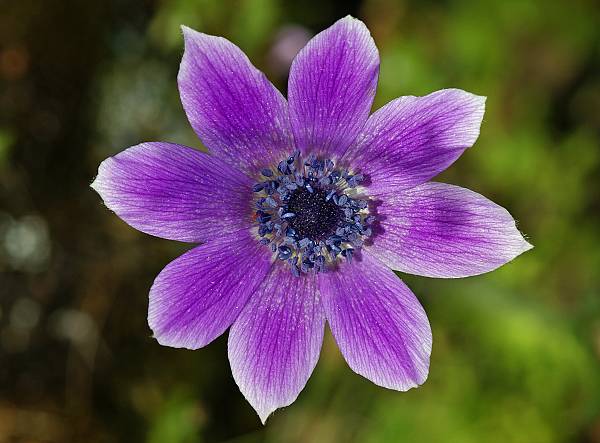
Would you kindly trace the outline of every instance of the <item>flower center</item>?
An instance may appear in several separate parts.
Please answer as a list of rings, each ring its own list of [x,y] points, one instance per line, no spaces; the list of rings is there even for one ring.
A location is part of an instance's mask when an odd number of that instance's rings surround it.
[[[372,234],[371,226],[376,218],[368,214],[368,203],[366,199],[358,197],[355,189],[362,180],[362,175],[352,175],[347,171],[336,170],[334,163],[329,159],[319,159],[312,155],[303,160],[298,151],[272,169],[266,168],[260,172],[265,179],[254,185],[253,191],[259,195],[255,203],[257,209],[255,214],[261,243],[269,247],[279,260],[287,262],[295,276],[310,272],[323,272],[341,256],[350,262],[355,249],[361,247],[365,238]]]
[[[335,232],[335,227],[344,216],[342,209],[334,203],[333,199],[326,200],[327,193],[322,189],[316,189],[311,193],[304,186],[293,191],[287,203],[288,211],[294,213],[296,216],[290,219],[289,224],[296,232],[300,238],[308,238],[313,241],[317,242],[325,239]]]

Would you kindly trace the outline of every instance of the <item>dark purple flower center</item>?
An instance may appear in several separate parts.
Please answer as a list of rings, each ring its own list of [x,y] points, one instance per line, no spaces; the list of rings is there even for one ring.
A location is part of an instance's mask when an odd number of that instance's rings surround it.
[[[351,262],[355,248],[361,248],[365,238],[372,234],[371,225],[376,219],[368,213],[368,201],[357,195],[356,188],[363,179],[362,175],[351,175],[348,171],[336,169],[334,163],[329,159],[318,159],[313,154],[302,160],[299,150],[272,169],[268,168],[260,171],[265,180],[255,184],[252,190],[260,195],[256,202],[256,217],[260,242],[269,247],[279,260],[287,262],[293,274],[298,276],[302,273],[315,272],[325,272],[327,265],[336,261],[340,256]]]
[[[311,193],[304,186],[293,191],[287,203],[287,210],[297,215],[289,220],[290,227],[295,230],[299,238],[308,238],[314,241],[319,241],[324,240],[333,234],[337,225],[344,217],[343,211],[332,199],[326,200],[327,192],[322,189],[316,189]]]

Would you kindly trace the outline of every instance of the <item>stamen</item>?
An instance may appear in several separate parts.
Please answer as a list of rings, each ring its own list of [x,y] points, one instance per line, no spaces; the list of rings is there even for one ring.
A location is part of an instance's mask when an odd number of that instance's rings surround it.
[[[278,259],[288,264],[293,275],[299,277],[302,273],[323,272],[340,257],[351,263],[356,249],[360,248],[366,238],[372,235],[372,225],[376,220],[374,216],[368,214],[368,203],[366,199],[356,198],[354,189],[365,179],[362,174],[351,175],[349,171],[335,169],[335,163],[330,159],[317,158],[313,153],[301,160],[300,152],[296,151],[286,159],[279,162],[275,168],[265,168],[260,171],[265,180],[254,185],[252,191],[264,194],[258,198],[255,203],[260,243],[270,248]],[[352,197],[345,192],[352,192]]]

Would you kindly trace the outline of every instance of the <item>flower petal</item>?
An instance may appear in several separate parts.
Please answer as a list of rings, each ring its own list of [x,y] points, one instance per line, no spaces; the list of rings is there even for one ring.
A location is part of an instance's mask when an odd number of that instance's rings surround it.
[[[307,382],[317,362],[323,338],[325,320],[315,281],[314,275],[294,277],[287,266],[274,266],[270,274],[248,303],[232,327],[229,336],[229,358],[234,378],[244,396],[257,412],[263,424],[275,409],[289,405],[293,403]]]
[[[168,264],[156,278],[150,292],[148,323],[159,343],[163,345],[179,348],[197,349],[203,347],[222,334],[235,320],[251,295],[260,284],[271,266],[270,254],[250,235],[249,231],[239,231],[222,238],[194,248]]]
[[[298,148],[305,152],[309,151],[331,156],[341,156],[356,137],[367,120],[373,101],[376,89],[379,67],[379,57],[377,48],[367,28],[363,22],[349,16],[339,20],[316,36],[299,52],[291,66],[288,89],[288,99],[293,132]]]
[[[153,142],[134,146],[102,162],[97,176],[91,186],[100,194],[105,204],[127,223],[140,231],[163,238],[189,242],[200,242],[219,237],[227,233],[250,227],[251,206],[248,202],[252,195],[252,181],[242,173],[216,158],[191,148],[169,143]]]
[[[261,72],[253,66],[246,55],[234,44],[224,38],[207,35],[183,26],[185,49],[178,76],[178,83],[182,103],[191,125],[203,143],[215,154],[251,174],[280,160],[294,150],[290,127],[286,100]]]
[[[477,193],[461,187],[441,183],[429,182],[395,195],[388,195],[377,207],[378,218],[381,232],[374,236],[369,251],[392,268],[403,272],[432,277],[450,278],[471,276],[491,271],[508,262],[532,247],[522,236],[516,227],[515,221],[508,211]]]
[[[367,253],[363,252],[350,264],[342,263],[337,271],[320,274],[319,288],[322,294],[323,305],[331,330],[342,353],[352,370],[380,386],[401,391],[405,391],[424,383],[427,377],[432,344],[431,329],[426,315],[421,305],[409,288],[391,271]]]
[[[458,89],[446,89],[421,97],[406,96],[392,101],[377,111],[370,117],[356,142],[347,152],[344,158],[348,165],[357,168],[368,177],[371,184],[368,191],[374,195],[392,193],[424,183],[447,168],[468,148],[472,146],[478,137],[485,107],[485,97],[477,96]]]

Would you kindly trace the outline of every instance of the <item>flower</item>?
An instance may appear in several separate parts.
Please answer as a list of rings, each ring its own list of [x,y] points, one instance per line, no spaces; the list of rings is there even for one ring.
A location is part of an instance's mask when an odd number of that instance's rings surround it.
[[[235,382],[263,421],[276,409],[291,404],[305,385],[319,358],[326,320],[347,363],[357,373],[383,387],[403,391],[422,384],[427,378],[432,342],[430,324],[417,298],[391,269],[431,277],[464,277],[491,271],[531,248],[506,210],[473,191],[429,180],[449,166],[478,139],[486,99],[457,89],[442,90],[423,97],[399,97],[369,116],[375,93],[379,67],[378,50],[365,24],[347,16],[310,40],[291,64],[287,100],[234,44],[223,38],[206,35],[183,26],[185,50],[178,77],[181,100],[191,125],[211,154],[165,142],[142,143],[103,161],[92,185],[110,209],[134,228],[158,237],[200,244],[166,266],[156,279],[150,291],[148,323],[160,345],[198,350],[229,329],[228,354]]]

